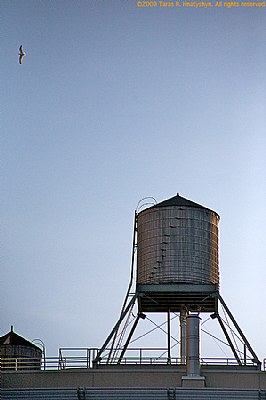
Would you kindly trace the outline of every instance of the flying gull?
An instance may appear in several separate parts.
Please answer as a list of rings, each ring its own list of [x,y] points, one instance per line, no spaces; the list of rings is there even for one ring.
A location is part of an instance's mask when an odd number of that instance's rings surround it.
[[[22,60],[23,58],[26,54],[23,49],[22,46],[22,44],[19,48],[19,64],[22,64]]]

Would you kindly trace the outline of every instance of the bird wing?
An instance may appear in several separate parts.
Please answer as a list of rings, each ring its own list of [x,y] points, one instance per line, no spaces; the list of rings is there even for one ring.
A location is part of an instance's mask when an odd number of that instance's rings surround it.
[[[19,48],[20,53],[23,53],[22,44]]]
[[[19,59],[19,64],[22,64],[22,60],[24,56],[24,54],[20,54]]]

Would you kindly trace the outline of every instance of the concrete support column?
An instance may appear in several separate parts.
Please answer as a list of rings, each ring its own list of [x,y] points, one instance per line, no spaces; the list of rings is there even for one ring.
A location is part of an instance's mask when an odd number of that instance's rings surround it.
[[[195,314],[189,314],[186,319],[187,332],[186,336],[187,340],[186,352],[187,350],[186,361],[186,366],[187,376],[200,376],[200,319],[199,315]]]
[[[182,386],[191,387],[205,387],[205,378],[200,375],[200,318],[198,314],[191,314],[186,317],[186,371],[187,375],[184,377],[182,377]]]

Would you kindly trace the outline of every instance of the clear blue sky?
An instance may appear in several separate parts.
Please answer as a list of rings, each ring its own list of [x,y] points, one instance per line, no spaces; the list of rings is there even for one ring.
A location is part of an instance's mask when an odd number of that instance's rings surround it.
[[[1,334],[7,333],[13,324],[16,332],[29,339],[40,338],[46,343],[48,355],[56,355],[58,347],[67,346],[100,347],[115,323],[126,291],[129,278],[134,208],[143,196],[153,196],[159,201],[172,197],[178,192],[183,196],[214,210],[220,214],[220,257],[221,293],[260,358],[266,357],[265,285],[266,279],[265,249],[266,225],[266,8],[237,9],[217,8],[208,9],[182,8],[138,8],[135,0],[39,0],[2,0],[1,5],[1,146],[2,190],[1,217],[2,221],[1,294]],[[18,64],[18,48],[22,44],[26,52],[22,65]]]

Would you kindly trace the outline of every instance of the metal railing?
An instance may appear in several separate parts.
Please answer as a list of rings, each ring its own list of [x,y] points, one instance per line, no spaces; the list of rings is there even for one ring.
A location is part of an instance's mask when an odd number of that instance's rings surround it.
[[[91,368],[95,365],[93,362],[99,353],[100,349],[94,348],[59,348],[59,369],[71,368],[80,367],[81,363],[85,368]],[[124,356],[120,362],[121,365],[132,365],[163,364],[167,364],[168,358],[164,356],[166,349],[164,348],[131,348],[126,351],[131,355]],[[99,365],[105,365],[109,364],[108,357],[109,349],[106,349],[106,354],[103,354],[100,360]],[[112,359],[111,364],[117,364],[120,359],[120,355],[119,353]],[[170,363],[176,364],[180,364],[180,359],[176,358],[172,358]]]
[[[23,357],[9,358],[0,358],[0,367],[2,371],[27,371],[56,370],[74,369],[81,368],[89,369],[94,367],[93,361],[98,355],[99,349],[95,348],[60,348],[58,357],[48,357],[40,359],[36,358],[27,358]],[[120,360],[119,354],[112,360],[112,364],[117,365],[118,363],[123,366],[138,365],[171,365],[182,366],[180,357],[171,357],[171,360],[167,356],[167,352],[165,348],[129,348],[125,356]],[[239,366],[235,358],[207,358],[203,357],[201,360],[201,366]],[[108,364],[107,357],[103,354],[98,364],[100,366],[104,366]],[[243,359],[242,361],[245,366],[257,366],[252,360],[246,360],[245,364]],[[266,357],[262,364],[262,369],[266,372]]]
[[[2,357],[0,360],[0,370],[3,371],[37,371],[49,369],[58,369],[58,357],[42,358],[43,359],[38,358],[18,357]]]
[[[85,348],[81,347],[79,348],[60,348],[59,350],[58,365],[58,369],[75,368],[93,368],[93,361],[96,357],[100,349],[94,348]]]

